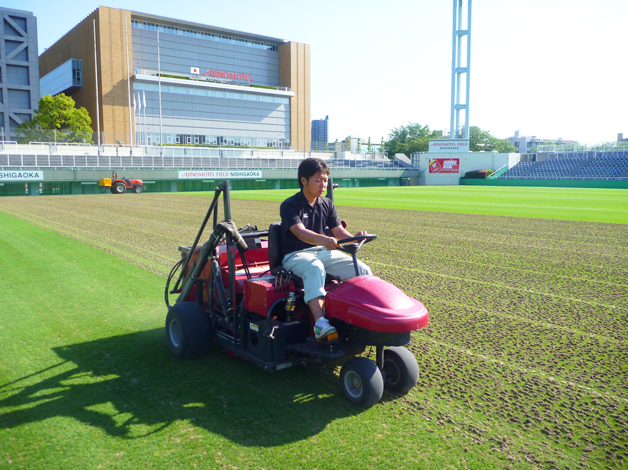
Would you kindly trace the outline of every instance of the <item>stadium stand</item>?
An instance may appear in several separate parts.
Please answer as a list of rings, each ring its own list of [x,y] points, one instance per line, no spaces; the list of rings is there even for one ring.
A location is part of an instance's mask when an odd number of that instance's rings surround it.
[[[547,160],[538,162],[520,162],[498,178],[501,179],[536,179],[540,180],[547,179],[588,180],[628,180],[628,150],[599,152],[594,151],[578,152],[569,152],[549,155]]]

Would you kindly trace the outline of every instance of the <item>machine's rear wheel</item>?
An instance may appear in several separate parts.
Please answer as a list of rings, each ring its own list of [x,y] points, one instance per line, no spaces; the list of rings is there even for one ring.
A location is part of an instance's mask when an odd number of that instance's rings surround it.
[[[166,319],[166,335],[168,344],[174,355],[180,358],[191,359],[200,357],[206,354],[213,340],[213,332],[211,323],[203,307],[195,302],[181,302],[171,307],[168,312]]]
[[[403,347],[389,347],[384,350],[384,361],[383,365],[384,385],[387,389],[403,394],[407,393],[411,389],[416,385],[419,377],[419,370],[418,365],[414,356],[409,350]]]
[[[364,357],[355,357],[344,364],[341,370],[340,379],[342,389],[347,400],[356,405],[366,408],[370,407],[379,401],[383,394],[384,386],[382,375],[376,364],[370,360]]]
[[[133,190],[134,193],[139,194],[143,192],[143,188],[140,186],[134,186],[132,190]]]
[[[112,188],[112,192],[113,192],[116,194],[123,194],[126,190],[127,189],[124,183],[118,182],[117,184],[116,182]]]

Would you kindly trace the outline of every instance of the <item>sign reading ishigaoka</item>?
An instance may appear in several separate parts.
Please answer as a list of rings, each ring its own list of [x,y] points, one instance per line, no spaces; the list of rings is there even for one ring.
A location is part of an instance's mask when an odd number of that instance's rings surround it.
[[[460,160],[456,158],[429,158],[429,173],[459,173],[459,164]]]
[[[429,153],[452,153],[469,152],[469,140],[441,139],[443,140],[430,140],[429,147]]]
[[[0,182],[7,181],[43,181],[43,171],[0,171]]]
[[[262,178],[262,171],[249,171],[245,170],[235,171],[190,171],[179,171],[179,179],[245,179]]]

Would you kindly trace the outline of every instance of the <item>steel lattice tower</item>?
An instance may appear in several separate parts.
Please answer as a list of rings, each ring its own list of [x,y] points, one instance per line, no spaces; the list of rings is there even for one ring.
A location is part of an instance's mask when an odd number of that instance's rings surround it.
[[[472,0],[467,0],[467,7],[463,8],[464,0],[453,0],[453,20],[452,43],[452,72],[450,138],[469,139],[469,107],[470,73],[471,35],[471,22]],[[462,75],[465,74],[465,83],[464,90],[466,95],[464,103],[461,103],[461,95]],[[463,45],[466,46],[466,60],[463,65]],[[460,111],[464,109],[464,121],[460,121]]]

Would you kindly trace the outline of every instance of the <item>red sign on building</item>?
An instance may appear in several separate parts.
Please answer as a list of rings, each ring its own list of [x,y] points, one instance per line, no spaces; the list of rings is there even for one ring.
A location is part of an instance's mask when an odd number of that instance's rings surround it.
[[[459,173],[460,162],[458,158],[429,158],[429,173]]]
[[[222,71],[211,69],[202,74],[205,76],[208,76],[214,78],[229,79],[233,80],[246,81],[253,81],[251,74],[229,72],[227,71]]]

